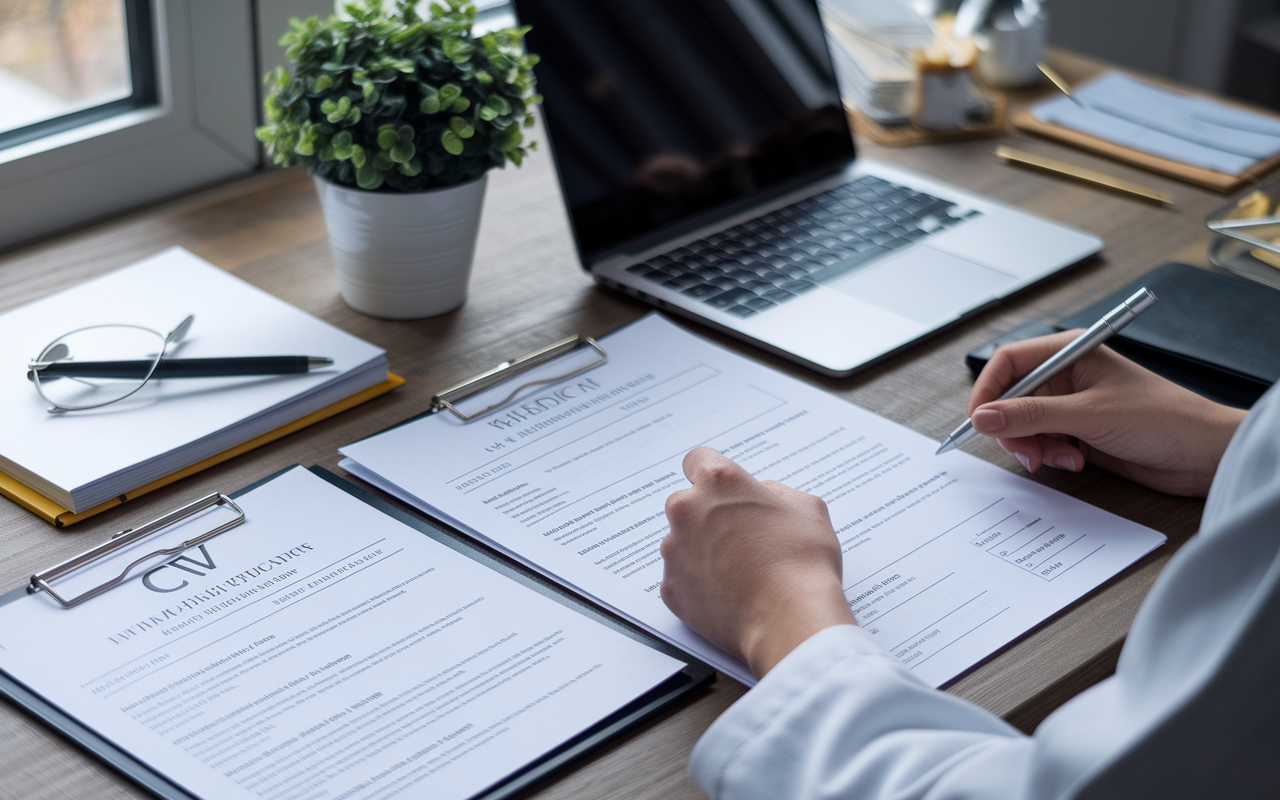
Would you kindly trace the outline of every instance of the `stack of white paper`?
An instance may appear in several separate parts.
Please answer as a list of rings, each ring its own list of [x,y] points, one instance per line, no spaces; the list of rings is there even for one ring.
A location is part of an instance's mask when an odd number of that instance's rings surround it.
[[[256,288],[180,248],[175,248],[0,316],[0,470],[70,510],[79,512],[255,438],[387,379],[385,351],[312,316]],[[27,364],[49,343],[75,329],[102,324],[132,324],[167,333],[189,314],[196,316],[189,334],[172,356],[182,358],[284,355],[332,357],[333,366],[301,375],[153,381],[127,400],[97,409],[53,415],[26,376]]]
[[[897,0],[822,0],[821,7],[823,13],[828,19],[860,34],[907,50],[926,47],[933,39],[932,28],[927,20],[906,4]]]
[[[1260,161],[1280,153],[1280,120],[1206,99],[1177,93],[1113,72],[1091,82],[1075,91],[1079,104],[1066,97],[1058,97],[1034,106],[1031,113],[1040,121],[1068,128],[1127,147],[1175,161],[1231,175],[1238,175]]]
[[[893,0],[823,0],[824,25],[833,46],[831,50],[839,84],[846,99],[869,117],[885,124],[898,124],[906,121],[909,115],[907,101],[915,78],[910,51],[926,46],[934,36],[928,22],[905,6]]]

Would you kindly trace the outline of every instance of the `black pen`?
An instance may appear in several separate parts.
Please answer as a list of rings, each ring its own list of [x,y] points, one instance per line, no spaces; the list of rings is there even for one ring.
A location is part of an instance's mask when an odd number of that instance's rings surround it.
[[[204,378],[300,374],[332,365],[333,359],[324,357],[302,356],[259,356],[243,357],[180,359],[163,359],[150,375],[151,379],[185,378]],[[28,372],[28,380],[34,380],[34,372],[39,369],[41,381],[63,377],[76,378],[123,379],[141,380],[147,378],[154,360],[137,360],[76,362],[71,360],[46,363]]]

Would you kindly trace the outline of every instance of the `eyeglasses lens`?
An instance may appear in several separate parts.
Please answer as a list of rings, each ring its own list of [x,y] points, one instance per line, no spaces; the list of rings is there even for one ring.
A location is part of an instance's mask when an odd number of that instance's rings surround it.
[[[54,362],[48,367],[37,371],[37,387],[42,397],[50,403],[64,409],[86,409],[115,402],[135,392],[146,383],[163,351],[164,339],[160,334],[143,328],[127,326],[98,326],[70,333],[49,345],[38,360]],[[92,368],[85,367],[86,362],[96,362]]]

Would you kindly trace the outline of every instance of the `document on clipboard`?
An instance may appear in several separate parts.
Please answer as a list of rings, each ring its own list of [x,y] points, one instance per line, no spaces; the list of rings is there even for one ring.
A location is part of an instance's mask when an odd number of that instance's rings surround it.
[[[402,513],[339,478],[295,467],[233,498],[214,495],[158,522],[153,531],[125,531],[116,553],[97,553],[33,577],[34,592],[8,594],[0,605],[0,690],[160,796],[212,798],[495,798],[516,791],[708,682],[713,672],[464,542]],[[98,592],[131,565],[130,577]]]
[[[663,506],[668,495],[688,486],[680,462],[691,448],[708,445],[731,457],[760,479],[771,479],[824,498],[843,551],[845,594],[859,622],[914,674],[934,686],[945,684],[1162,544],[1166,537],[958,451],[935,458],[936,441],[716,346],[653,314],[601,339],[608,363],[521,390],[511,401],[468,422],[445,409],[341,449],[343,469],[536,569],[749,685],[755,682],[747,667],[706,642],[672,614],[659,598],[664,569],[658,547],[668,529]],[[550,378],[561,365],[552,361],[522,375],[517,385]],[[484,408],[510,388],[490,383],[472,402]]]

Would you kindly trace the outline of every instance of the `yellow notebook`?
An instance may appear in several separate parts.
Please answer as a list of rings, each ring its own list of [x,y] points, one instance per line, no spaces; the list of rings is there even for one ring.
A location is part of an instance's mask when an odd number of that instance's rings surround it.
[[[387,380],[356,393],[333,404],[180,470],[79,513],[67,509],[10,476],[0,473],[0,494],[33,512],[46,521],[61,528],[108,510],[140,496],[278,439],[384,394],[403,384],[406,379],[388,372]]]

